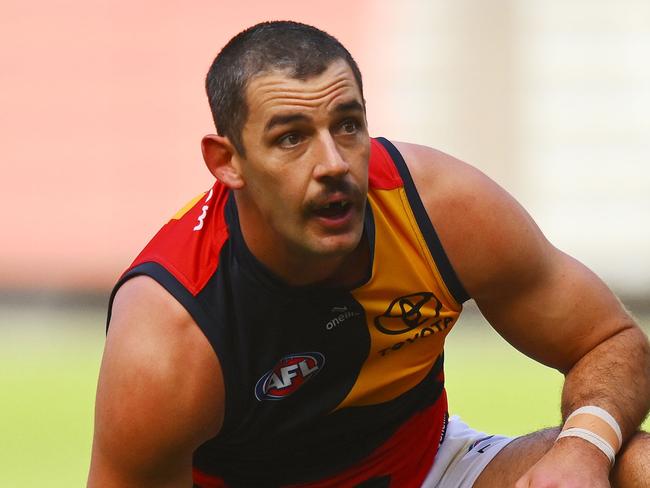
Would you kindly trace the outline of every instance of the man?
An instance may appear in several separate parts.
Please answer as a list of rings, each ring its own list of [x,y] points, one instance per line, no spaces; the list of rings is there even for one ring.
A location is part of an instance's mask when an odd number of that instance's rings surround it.
[[[650,405],[650,349],[647,339],[605,285],[589,270],[548,243],[522,207],[478,170],[430,148],[368,137],[360,71],[349,53],[331,35],[291,21],[259,24],[233,38],[214,61],[205,83],[218,132],[202,139],[203,156],[217,183],[175,215],[146,247],[116,285],[97,397],[95,436],[89,482],[91,487],[250,487],[281,486],[338,487],[592,487],[649,485],[649,435],[636,432]],[[516,439],[482,435],[447,415],[443,368],[443,341],[470,296],[497,331],[520,351],[567,374],[562,399],[563,431],[552,429]]]

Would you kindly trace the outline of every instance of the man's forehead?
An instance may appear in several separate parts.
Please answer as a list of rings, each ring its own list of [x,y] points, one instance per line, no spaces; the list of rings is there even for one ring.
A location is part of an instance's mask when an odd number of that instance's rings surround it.
[[[362,103],[360,91],[355,77],[349,65],[343,60],[335,60],[323,72],[303,79],[296,78],[289,70],[276,69],[259,74],[249,81],[246,92],[249,108],[255,110],[263,109],[268,105],[275,105],[285,103],[292,105],[315,106],[333,97],[344,95],[349,99],[358,99],[358,102]]]

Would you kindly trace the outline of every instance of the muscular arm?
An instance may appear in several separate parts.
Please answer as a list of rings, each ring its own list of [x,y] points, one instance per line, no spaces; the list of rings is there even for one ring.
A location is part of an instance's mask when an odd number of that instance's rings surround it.
[[[106,488],[187,487],[192,485],[191,474],[192,454],[195,448],[218,432],[223,415],[223,388],[218,361],[207,340],[182,306],[151,278],[137,277],[124,284],[116,296],[100,374],[96,401],[94,438],[88,486]]]
[[[552,246],[520,205],[495,183],[475,169],[439,152],[420,146],[400,144],[399,148],[405,156],[431,219],[435,224],[446,251],[461,281],[493,327],[510,343],[529,357],[563,372],[566,377],[562,398],[562,412],[564,417],[582,405],[597,405],[609,411],[620,423],[625,439],[635,432],[650,406],[650,348],[646,337],[612,293],[597,276],[580,263]],[[595,448],[581,439],[567,438],[559,442],[592,452]]]

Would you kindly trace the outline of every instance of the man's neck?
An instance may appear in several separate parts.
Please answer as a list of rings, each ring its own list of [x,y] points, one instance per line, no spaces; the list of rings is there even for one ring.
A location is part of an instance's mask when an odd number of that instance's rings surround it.
[[[370,255],[368,241],[364,235],[355,250],[347,255],[330,257],[301,256],[286,249],[279,249],[277,245],[272,247],[261,243],[251,236],[247,236],[244,226],[242,226],[242,233],[245,242],[251,253],[272,272],[286,283],[293,286],[301,286],[313,284],[319,284],[329,287],[350,287],[361,281],[366,274],[369,265]]]
[[[358,283],[365,277],[370,261],[370,255],[368,239],[364,233],[357,247],[351,252],[345,255],[329,256],[321,256],[307,255],[289,248],[277,242],[269,243],[258,233],[253,230],[259,228],[254,222],[250,222],[244,212],[239,211],[239,218],[240,228],[245,243],[249,250],[255,257],[259,261],[273,273],[289,285],[300,286],[315,284],[331,287],[350,287]],[[238,205],[238,211],[242,209]]]

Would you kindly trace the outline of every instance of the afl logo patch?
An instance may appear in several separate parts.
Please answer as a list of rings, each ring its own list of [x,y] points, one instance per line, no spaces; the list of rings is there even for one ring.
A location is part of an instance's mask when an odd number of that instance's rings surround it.
[[[289,396],[302,386],[306,382],[317,374],[324,367],[325,359],[321,353],[315,352],[307,352],[305,353],[293,354],[280,359],[277,364],[257,381],[255,388],[255,396],[259,401],[266,400],[280,400]]]

